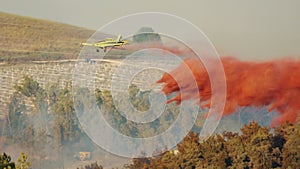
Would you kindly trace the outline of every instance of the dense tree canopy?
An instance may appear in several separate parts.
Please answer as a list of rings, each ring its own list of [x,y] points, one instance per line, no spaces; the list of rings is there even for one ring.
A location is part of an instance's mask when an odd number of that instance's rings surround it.
[[[220,135],[218,134],[201,141],[199,138],[197,133],[190,132],[177,146],[179,153],[173,154],[174,150],[168,151],[157,157],[149,158],[134,159],[132,164],[124,166],[125,168],[132,169],[136,169],[141,168],[145,169],[164,168],[176,168],[180,169],[191,168],[221,168],[219,169],[228,168],[242,168],[246,169],[255,168],[267,169],[274,168],[290,168],[288,169],[300,168],[300,117],[295,125],[288,123],[282,125],[272,131],[266,127],[259,126],[256,122],[252,122],[241,129],[241,133],[224,132],[224,133]]]
[[[29,77],[24,77],[24,81],[19,85],[15,85],[16,92],[12,98],[9,106],[7,134],[8,138],[7,144],[11,144],[18,143],[25,147],[33,147],[39,151],[35,153],[41,157],[47,139],[49,137],[58,145],[58,149],[66,144],[74,145],[84,139],[87,139],[78,121],[74,105],[79,110],[87,109],[95,103],[102,111],[104,116],[111,125],[120,132],[131,137],[147,137],[155,135],[165,130],[176,119],[179,110],[174,106],[168,105],[159,118],[148,124],[141,125],[133,122],[124,117],[116,108],[110,92],[97,89],[94,93],[97,102],[92,101],[92,92],[85,88],[73,89],[79,97],[83,98],[80,103],[73,99],[71,84],[66,84],[64,88],[59,88],[57,84],[50,85],[45,89],[41,88],[38,83]],[[234,133],[227,131],[221,134],[216,134],[204,140],[200,139],[198,133],[194,132],[190,132],[173,150],[153,152],[155,156],[151,158],[134,158],[132,164],[127,164],[124,168],[132,169],[183,168],[228,168],[233,169],[238,168],[242,168],[246,169],[255,168],[267,169],[272,168],[290,168],[288,169],[300,168],[300,119],[299,116],[296,124],[286,123],[271,129],[265,126],[261,126],[256,122],[252,122],[242,127],[239,133]],[[128,90],[130,100],[132,105],[142,113],[148,110],[150,106],[149,99],[149,91],[142,91],[135,85],[131,85]],[[15,166],[8,155],[4,154],[0,156],[0,169],[10,166],[20,168],[25,168],[30,166],[26,155],[22,154]],[[30,99],[34,105],[33,109],[28,109],[23,100],[25,97]],[[95,163],[84,167],[94,169],[103,168]],[[39,125],[34,124],[37,119]]]

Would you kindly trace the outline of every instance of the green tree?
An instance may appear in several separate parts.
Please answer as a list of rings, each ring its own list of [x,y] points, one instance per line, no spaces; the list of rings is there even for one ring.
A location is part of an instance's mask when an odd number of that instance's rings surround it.
[[[273,134],[268,127],[259,126],[257,122],[252,122],[242,128],[240,136],[238,133],[225,132],[221,135],[217,134],[206,139],[201,142],[200,143],[198,134],[192,132],[187,135],[177,146],[179,153],[177,154],[172,153],[172,150],[166,152],[160,155],[150,158],[134,159],[133,164],[129,165],[129,169],[142,168],[191,168],[189,169],[198,168],[221,168],[219,169],[228,168],[234,169],[239,168],[247,169],[254,168],[287,168],[289,169],[300,168],[300,158],[299,154],[300,150],[300,129],[300,118],[298,118],[296,125],[285,123],[277,128],[276,127]]]
[[[31,150],[35,149],[33,148],[40,150],[36,153],[40,156],[44,156],[45,150],[44,148],[47,146],[46,141],[46,137],[48,129],[49,124],[48,103],[46,99],[47,94],[44,89],[39,86],[39,83],[32,78],[28,76],[24,76],[23,82],[19,85],[15,85],[16,92],[19,99],[24,99],[24,96],[31,101],[33,105],[33,109],[28,110],[27,112],[22,114],[26,120],[21,119],[21,124],[25,122],[30,122],[20,130],[23,134],[19,136],[18,142],[21,142],[23,146]]]
[[[58,90],[50,95],[52,97],[53,101],[52,105],[54,114],[54,124],[55,134],[55,138],[59,140],[59,144],[61,145],[65,143],[65,142],[69,142],[73,143],[78,141],[80,136],[82,133],[76,113],[74,106],[73,97],[72,98],[71,88],[68,84],[62,89]]]
[[[246,146],[251,162],[251,168],[257,168],[268,169],[272,167],[272,155],[270,151],[272,147],[272,137],[270,133],[269,134],[269,129],[262,127],[264,128],[260,128],[256,133],[252,135],[251,140],[249,144],[246,144]]]
[[[202,160],[197,161],[197,168],[225,168],[227,167],[227,163],[226,163],[228,158],[225,143],[224,137],[218,134],[210,137],[204,141],[200,144],[200,148],[202,156],[199,157],[201,158],[198,158]]]
[[[225,132],[223,134],[225,138],[226,142],[226,147],[228,155],[229,158],[228,158],[226,162],[228,167],[233,169],[236,168],[249,168],[249,159],[244,143],[243,143],[241,138],[237,133]]]
[[[25,153],[21,152],[20,154],[20,158],[19,156],[18,161],[16,165],[16,169],[30,169],[31,164],[28,160],[28,157]]]
[[[30,112],[31,114],[36,115],[34,120],[38,120],[38,123],[32,123],[39,125],[34,127],[35,128],[44,130],[47,126],[48,116],[48,104],[46,100],[46,96],[47,94],[44,89],[39,86],[39,83],[32,78],[28,76],[24,76],[24,78],[20,86],[16,84],[15,87],[16,91],[20,94],[30,99],[34,105],[35,110],[32,111],[34,112]]]
[[[129,98],[131,102],[131,103],[137,110],[142,111],[146,111],[150,108],[149,97],[150,91],[140,91],[136,85],[132,84],[129,88]]]
[[[15,163],[13,162],[11,162],[11,157],[9,156],[5,153],[2,154],[4,155],[0,155],[0,169],[15,169]]]
[[[293,129],[287,138],[286,144],[284,145],[282,157],[283,157],[283,161],[282,166],[284,168],[288,168],[292,169],[296,168],[300,168],[300,117],[298,117],[297,120],[297,122],[294,128],[294,132]]]
[[[8,119],[8,125],[9,133],[8,137],[13,139],[13,142],[22,142],[26,141],[26,135],[25,130],[28,129],[29,125],[28,119],[26,113],[27,111],[24,102],[22,102],[22,98],[20,94],[16,93],[14,93],[9,104],[8,109],[8,116],[7,121]]]
[[[33,97],[31,96],[35,97],[40,94],[37,93],[41,92],[42,88],[41,89],[38,82],[33,80],[31,77],[27,76],[23,76],[23,81],[21,85],[22,86],[16,85],[15,84],[15,89],[25,96],[28,97]]]

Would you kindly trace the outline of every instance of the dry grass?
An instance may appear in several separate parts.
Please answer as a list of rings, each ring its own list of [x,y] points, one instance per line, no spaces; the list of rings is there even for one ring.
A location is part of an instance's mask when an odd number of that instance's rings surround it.
[[[27,17],[19,16],[0,12],[0,62],[7,62],[11,63],[16,62],[23,62],[35,60],[43,60],[66,59],[76,58],[80,50],[80,43],[87,40],[94,32],[93,30],[90,30],[65,24]]]

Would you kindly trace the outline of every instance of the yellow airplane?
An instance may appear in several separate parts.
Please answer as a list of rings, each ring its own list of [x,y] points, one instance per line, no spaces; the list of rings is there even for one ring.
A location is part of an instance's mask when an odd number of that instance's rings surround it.
[[[127,45],[128,43],[128,41],[122,40],[120,39],[122,38],[121,35],[118,35],[117,39],[107,38],[104,40],[94,43],[81,43],[82,46],[93,46],[104,50],[105,53],[107,49],[108,48],[112,48],[116,46],[120,46]],[[97,49],[97,52],[99,52],[99,49]]]

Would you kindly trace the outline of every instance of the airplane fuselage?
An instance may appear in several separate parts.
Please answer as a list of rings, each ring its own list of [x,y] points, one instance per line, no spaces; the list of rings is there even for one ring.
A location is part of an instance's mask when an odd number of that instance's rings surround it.
[[[105,40],[94,43],[81,43],[81,45],[86,46],[92,46],[97,47],[105,50],[103,51],[106,52],[106,48],[110,47],[112,48],[116,46],[120,46],[128,44],[128,41],[125,41],[121,40],[121,37],[120,34],[116,40],[111,38],[106,38]],[[99,52],[99,50],[96,51]]]

